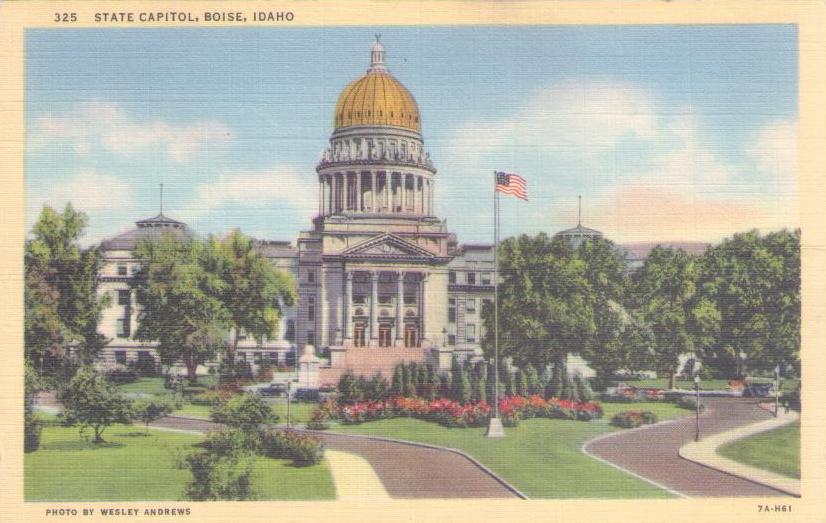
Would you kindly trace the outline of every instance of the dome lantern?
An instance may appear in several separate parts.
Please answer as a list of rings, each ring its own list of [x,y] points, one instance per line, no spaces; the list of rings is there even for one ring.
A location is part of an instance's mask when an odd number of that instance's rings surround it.
[[[384,63],[384,58],[385,50],[380,41],[380,34],[375,34],[376,39],[371,48],[371,63],[368,72],[377,71],[386,71],[386,67]]]

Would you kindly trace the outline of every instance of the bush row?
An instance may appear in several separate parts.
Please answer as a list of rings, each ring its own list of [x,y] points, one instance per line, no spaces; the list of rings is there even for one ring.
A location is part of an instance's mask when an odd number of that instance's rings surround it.
[[[634,428],[642,426],[644,424],[652,424],[658,421],[657,415],[649,411],[623,411],[616,414],[611,420],[611,424],[625,428]]]

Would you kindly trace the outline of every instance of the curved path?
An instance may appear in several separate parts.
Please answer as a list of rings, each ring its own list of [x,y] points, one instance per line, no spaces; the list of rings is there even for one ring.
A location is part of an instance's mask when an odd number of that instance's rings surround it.
[[[641,428],[612,433],[590,440],[583,445],[583,451],[587,453],[681,495],[692,497],[779,496],[786,494],[773,489],[681,458],[678,454],[679,448],[695,440],[695,416],[690,416]],[[760,407],[755,399],[706,397],[701,400],[707,406],[700,418],[701,437],[734,429],[741,426],[769,419],[772,415]]]
[[[518,498],[517,494],[511,490],[498,478],[463,455],[446,449],[432,448],[402,442],[325,432],[312,432],[320,438],[328,449],[355,454],[367,460],[373,468],[387,492],[392,498]],[[209,421],[190,418],[166,417],[152,424],[154,426],[179,430],[203,432],[216,429],[221,425]]]

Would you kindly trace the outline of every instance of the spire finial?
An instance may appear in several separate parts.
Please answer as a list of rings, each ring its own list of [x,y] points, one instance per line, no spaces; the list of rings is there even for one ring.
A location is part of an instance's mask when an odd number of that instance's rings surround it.
[[[579,204],[578,217],[578,227],[581,227],[581,208],[582,210],[581,203],[582,199],[581,195],[578,195]]]
[[[160,183],[160,215],[163,215],[163,183]]]
[[[371,62],[369,71],[385,71],[386,69],[384,62],[384,56],[385,50],[380,40],[382,34],[376,33],[375,36],[376,39],[371,48]]]

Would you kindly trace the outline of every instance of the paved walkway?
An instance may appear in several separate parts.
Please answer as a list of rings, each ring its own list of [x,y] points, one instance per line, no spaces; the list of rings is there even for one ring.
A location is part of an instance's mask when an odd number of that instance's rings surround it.
[[[625,430],[601,436],[585,443],[583,451],[619,468],[678,494],[689,497],[777,496],[785,494],[772,488],[681,458],[678,453],[679,449],[694,440],[695,430],[695,416],[677,419],[637,429]],[[773,416],[759,407],[756,400],[740,398],[717,398],[707,397],[702,400],[707,407],[700,417],[701,439],[768,419]]]
[[[800,416],[795,412],[786,412],[780,408],[779,416],[705,438],[698,442],[690,442],[679,449],[679,455],[683,458],[702,465],[765,485],[797,497],[801,496],[801,483],[799,479],[792,478],[744,464],[724,457],[717,453],[717,449],[724,444],[756,434],[778,428],[798,420]]]
[[[336,487],[336,499],[341,500],[374,500],[389,499],[390,497],[370,464],[363,458],[354,454],[326,449],[325,458],[329,465]]]
[[[313,432],[324,441],[326,449],[344,452],[361,457],[371,466],[387,493],[394,498],[518,498],[517,494],[491,473],[464,456],[446,449],[430,448],[401,442],[326,432]],[[190,418],[165,417],[152,425],[172,429],[204,432],[215,429],[220,426],[210,421]],[[352,481],[351,473],[341,468],[343,475],[334,476],[337,486]]]

